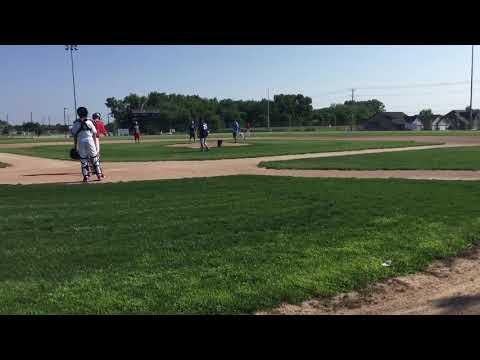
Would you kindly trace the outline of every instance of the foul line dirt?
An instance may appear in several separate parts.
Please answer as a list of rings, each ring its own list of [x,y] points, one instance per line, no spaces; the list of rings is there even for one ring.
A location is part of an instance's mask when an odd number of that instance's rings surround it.
[[[250,158],[192,161],[162,161],[140,162],[106,162],[102,164],[106,175],[104,182],[119,182],[187,178],[235,175],[263,175],[313,177],[346,177],[369,178],[393,178],[456,180],[480,180],[480,171],[425,171],[421,170],[405,171],[346,171],[324,170],[279,170],[259,168],[258,164],[263,161],[269,161],[325,157],[405,151],[410,151],[459,146],[455,144],[446,144],[400,148],[361,150],[274,156]],[[48,159],[7,153],[0,153],[0,161],[11,165],[0,170],[0,184],[31,184],[54,183],[68,183],[77,182],[81,179],[79,162]]]
[[[303,154],[231,159],[192,161],[162,161],[140,162],[106,162],[102,164],[106,175],[104,182],[118,182],[171,179],[235,175],[260,175],[310,177],[374,178],[434,179],[439,180],[480,180],[480,171],[421,170],[355,171],[333,170],[280,170],[259,168],[258,164],[263,161],[271,161],[351,155],[381,153],[462,146],[473,146],[479,143],[470,144],[447,143],[443,145],[432,145],[401,148],[374,149]],[[0,153],[0,161],[11,165],[0,170],[0,184],[26,184],[59,183],[73,183],[81,181],[79,162],[57,160],[5,153]]]
[[[287,315],[416,315],[461,315],[480,314],[480,248],[477,247],[458,257],[434,262],[424,271],[415,274],[393,278],[373,284],[359,292],[355,291],[330,297],[311,299],[298,305],[284,304],[273,310],[257,312],[258,315],[272,315],[276,314]]]

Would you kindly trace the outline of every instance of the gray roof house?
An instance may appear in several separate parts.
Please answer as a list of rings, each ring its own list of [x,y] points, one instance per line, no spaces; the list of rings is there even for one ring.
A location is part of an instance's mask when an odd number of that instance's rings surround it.
[[[423,123],[418,116],[419,115],[415,115],[411,116],[406,116],[405,121],[405,129],[407,130],[411,130],[420,131],[424,129],[424,125]]]
[[[395,130],[405,130],[406,121],[407,115],[402,112],[380,112],[375,115],[364,124],[363,128],[366,130],[378,130],[382,131]]]
[[[462,130],[473,129],[478,130],[480,127],[480,110],[474,109],[472,112],[472,124],[470,124],[469,115],[469,110],[454,110],[436,119],[432,123],[432,130]]]

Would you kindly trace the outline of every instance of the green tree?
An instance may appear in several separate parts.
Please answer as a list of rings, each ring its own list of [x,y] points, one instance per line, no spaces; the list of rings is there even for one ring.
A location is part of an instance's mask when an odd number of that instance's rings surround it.
[[[432,123],[434,116],[431,110],[432,109],[425,109],[420,111],[419,116],[418,116],[424,127],[424,130],[431,130],[432,128]]]
[[[243,128],[247,120],[256,127],[267,126],[267,99],[257,101],[253,100],[211,99],[202,98],[197,95],[185,95],[151,92],[146,96],[141,96],[132,93],[122,99],[116,99],[112,97],[106,99],[106,104],[115,118],[115,126],[119,127],[128,128],[132,127],[133,113],[141,110],[159,115],[141,121],[142,131],[153,134],[173,128],[179,131],[184,131],[188,123],[205,119],[214,130],[232,127],[233,121],[238,120]],[[271,127],[282,126],[340,125],[350,124],[352,112],[358,124],[366,121],[376,113],[384,110],[384,105],[379,101],[375,99],[362,102],[347,102],[326,108],[318,109],[313,109],[311,98],[300,94],[279,94],[274,96],[274,100],[270,102],[270,123]]]

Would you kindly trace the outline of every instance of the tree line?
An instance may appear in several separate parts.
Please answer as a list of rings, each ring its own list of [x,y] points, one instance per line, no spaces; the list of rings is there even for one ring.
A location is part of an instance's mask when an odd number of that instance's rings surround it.
[[[183,132],[192,121],[206,120],[211,130],[220,130],[230,128],[235,120],[239,121],[241,127],[245,127],[247,120],[256,128],[266,128],[268,120],[270,127],[348,126],[356,127],[363,124],[376,114],[385,110],[384,104],[378,100],[356,101],[346,101],[342,104],[333,104],[329,107],[314,109],[312,105],[312,98],[299,94],[277,94],[268,104],[267,99],[255,100],[210,99],[202,98],[197,95],[183,95],[152,92],[145,96],[130,94],[122,99],[111,97],[106,99],[106,104],[115,120],[107,126],[108,130],[115,133],[116,128],[131,128],[135,113],[140,111],[156,113],[156,117],[140,120],[141,132],[148,134],[155,134],[161,131],[165,132],[173,129]],[[5,135],[12,132],[34,135],[53,134],[63,134],[69,130],[62,124],[50,125],[43,125],[37,122],[27,122],[20,125],[12,125],[0,119],[0,134]],[[267,121],[267,107],[269,107],[269,118]]]
[[[0,135],[19,134],[28,134],[34,136],[38,136],[48,134],[63,134],[68,131],[68,127],[62,124],[48,125],[41,124],[37,122],[27,122],[20,125],[14,125],[10,124],[6,121],[0,120]]]
[[[5,135],[14,134],[23,135],[38,136],[52,134],[62,134],[69,133],[69,126],[60,123],[49,125],[41,124],[37,122],[26,122],[20,125],[13,125],[4,120],[0,120],[0,135]],[[107,124],[106,126],[109,132],[113,132],[113,124]]]
[[[107,98],[105,103],[115,119],[115,128],[131,128],[135,115],[140,112],[149,113],[156,113],[153,117],[141,119],[140,124],[143,133],[152,134],[173,129],[177,131],[183,131],[193,121],[206,120],[211,130],[216,130],[230,128],[235,120],[239,121],[241,127],[245,127],[247,121],[257,128],[270,126],[271,127],[328,126],[361,125],[377,113],[385,110],[384,104],[378,100],[358,101],[360,102],[346,101],[342,104],[334,104],[326,108],[314,109],[312,105],[312,98],[299,94],[281,94],[275,95],[268,105],[267,99],[255,100],[210,99],[202,98],[197,95],[185,95],[151,92],[146,96],[142,96],[132,93],[122,99],[111,97]],[[269,107],[269,120],[267,116],[267,107]]]

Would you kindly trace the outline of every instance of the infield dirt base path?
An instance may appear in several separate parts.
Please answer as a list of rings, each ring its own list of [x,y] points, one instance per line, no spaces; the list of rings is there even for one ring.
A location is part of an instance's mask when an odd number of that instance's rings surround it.
[[[436,179],[441,180],[480,180],[480,171],[461,171],[439,170],[432,171],[420,170],[358,171],[330,170],[279,170],[259,168],[258,164],[262,161],[269,161],[338,156],[347,155],[380,153],[461,146],[473,146],[479,144],[477,139],[477,143],[447,143],[443,145],[434,145],[400,148],[360,150],[274,156],[250,158],[192,161],[161,161],[139,162],[104,162],[103,166],[106,177],[103,182],[119,182],[170,179],[236,175],[260,175],[310,177],[376,178]],[[80,166],[78,161],[57,160],[5,153],[0,153],[0,161],[11,165],[6,168],[0,169],[0,184],[30,184],[53,183],[75,183],[81,181]]]

